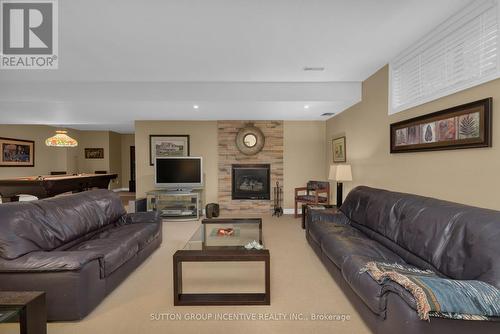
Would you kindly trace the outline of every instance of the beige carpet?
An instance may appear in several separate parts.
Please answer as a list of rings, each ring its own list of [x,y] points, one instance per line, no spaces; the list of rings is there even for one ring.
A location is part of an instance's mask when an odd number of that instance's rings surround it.
[[[287,216],[279,218],[265,217],[263,226],[264,232],[264,242],[271,255],[271,306],[181,307],[174,307],[172,292],[172,254],[186,242],[198,226],[199,222],[164,222],[164,240],[162,246],[132,274],[88,316],[83,321],[67,323],[49,323],[48,334],[71,333],[79,334],[114,333],[126,334],[133,333],[250,333],[254,334],[271,333],[310,333],[363,334],[369,331],[342,293],[307,243],[300,225],[300,220]],[[185,272],[186,287],[193,291],[224,289],[228,291],[242,289],[252,291],[260,288],[252,284],[254,276],[263,272],[257,267],[253,273],[244,265],[236,264],[233,270],[219,270],[220,264],[210,264],[206,267],[194,266]],[[266,318],[269,320],[184,320],[187,318],[200,317],[205,319],[217,315],[223,317],[247,316]],[[312,313],[332,315],[347,315],[351,318],[347,321],[325,320],[312,320]],[[18,333],[17,325],[12,324],[0,324],[0,334]],[[293,313],[299,320],[283,320],[284,316],[290,317]],[[152,314],[156,314],[161,320],[151,320]],[[168,320],[171,317],[183,320]],[[227,283],[221,286],[221,282]]]

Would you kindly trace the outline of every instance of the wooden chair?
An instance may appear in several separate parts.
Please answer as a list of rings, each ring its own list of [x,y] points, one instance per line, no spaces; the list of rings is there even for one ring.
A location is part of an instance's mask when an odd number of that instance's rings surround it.
[[[330,183],[326,181],[309,181],[306,187],[295,188],[295,218],[299,217],[298,212],[298,203],[317,205],[324,204],[329,205],[330,201]]]

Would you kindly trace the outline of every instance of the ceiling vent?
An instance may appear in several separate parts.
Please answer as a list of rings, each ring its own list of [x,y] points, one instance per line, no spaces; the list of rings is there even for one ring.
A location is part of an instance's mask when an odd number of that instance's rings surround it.
[[[325,69],[325,67],[317,67],[307,66],[302,69],[305,71],[324,71]]]
[[[323,116],[333,116],[336,114],[331,112],[327,112],[320,115]]]

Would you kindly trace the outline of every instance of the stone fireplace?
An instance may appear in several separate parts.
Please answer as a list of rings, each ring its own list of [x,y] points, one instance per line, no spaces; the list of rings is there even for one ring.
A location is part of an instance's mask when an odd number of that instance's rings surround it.
[[[253,121],[252,123],[262,131],[265,137],[265,144],[262,150],[258,153],[254,155],[246,155],[240,152],[236,145],[236,137],[239,130],[247,125],[249,122],[241,121],[218,121],[218,201],[223,215],[231,215],[236,216],[241,215],[268,214],[272,213],[273,202],[272,194],[257,194],[261,181],[247,178],[246,182],[243,178],[236,197],[252,197],[247,199],[233,197],[233,166],[240,165],[264,165],[269,166],[269,181],[267,185],[263,184],[262,187],[270,191],[278,181],[283,186],[283,121]]]
[[[270,164],[232,164],[232,200],[270,200]]]

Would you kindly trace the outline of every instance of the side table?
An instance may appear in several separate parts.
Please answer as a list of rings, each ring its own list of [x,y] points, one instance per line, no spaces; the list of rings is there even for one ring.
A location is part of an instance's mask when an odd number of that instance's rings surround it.
[[[20,326],[20,334],[47,334],[47,329],[46,324],[47,318],[46,311],[45,292],[16,292],[0,291],[0,322],[12,322],[18,319]]]
[[[335,205],[326,205],[318,204],[320,205],[303,204],[302,207],[302,229],[305,229],[305,227],[307,211],[311,209],[326,210],[330,211],[333,213],[337,211],[338,211],[338,207]]]

